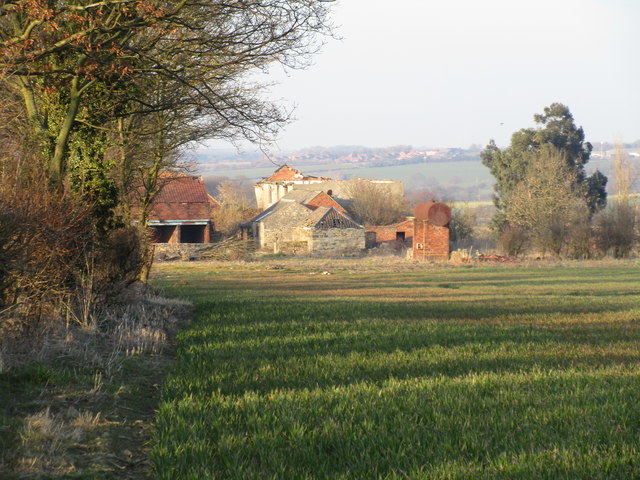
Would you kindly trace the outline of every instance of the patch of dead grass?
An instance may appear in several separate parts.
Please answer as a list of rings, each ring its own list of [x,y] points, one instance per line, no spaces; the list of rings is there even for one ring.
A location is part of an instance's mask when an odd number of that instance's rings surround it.
[[[150,477],[147,450],[159,395],[159,387],[173,358],[175,332],[190,316],[191,307],[188,302],[163,298],[159,293],[136,287],[117,300],[111,308],[102,312],[95,322],[84,324],[60,322],[39,335],[39,342],[21,341],[20,329],[14,330],[13,344],[0,340],[0,443],[0,478],[31,478],[80,476],[87,478],[137,479]]]

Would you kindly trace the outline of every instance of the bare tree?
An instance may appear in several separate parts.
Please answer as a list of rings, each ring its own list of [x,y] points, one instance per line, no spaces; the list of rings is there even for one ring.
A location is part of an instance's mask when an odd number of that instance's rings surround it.
[[[560,256],[576,224],[588,222],[588,209],[584,195],[575,179],[576,172],[567,166],[565,153],[552,146],[545,145],[540,150],[535,161],[531,162],[523,178],[508,196],[506,216],[509,223],[528,233],[533,243],[543,255],[548,251]]]
[[[210,137],[243,138],[258,142],[270,138],[288,117],[288,113],[260,97],[260,87],[248,79],[248,73],[279,63],[295,68],[306,65],[310,56],[319,46],[317,34],[329,33],[328,6],[315,0],[268,0],[257,2],[228,2],[224,0],[180,0],[176,2],[139,0],[106,0],[92,3],[57,0],[0,0],[0,80],[5,88],[22,98],[26,118],[42,149],[46,169],[53,181],[60,182],[65,176],[69,143],[79,122],[99,128],[119,116],[172,110],[178,105],[190,109],[194,117],[181,117],[186,123],[206,125]],[[148,91],[159,76],[172,86],[176,96],[160,103],[149,101]]]
[[[224,180],[217,186],[218,194],[218,200],[221,206],[213,211],[213,219],[215,228],[226,236],[232,236],[237,232],[241,223],[249,220],[255,216],[260,211],[252,206],[251,200],[244,190],[237,184],[231,180]]]
[[[630,193],[639,176],[637,170],[624,150],[623,146],[620,144],[615,145],[615,153],[613,161],[613,167],[615,178],[615,189],[616,199],[618,203],[628,205],[630,202]]]
[[[622,258],[629,255],[638,239],[637,229],[638,225],[638,215],[636,206],[632,200],[630,193],[637,178],[637,172],[629,157],[625,152],[622,145],[618,144],[615,149],[615,155],[613,161],[613,166],[615,177],[615,200],[609,204],[607,208],[594,217],[596,246],[603,253],[610,254],[616,258]]]
[[[349,187],[349,196],[351,200],[348,210],[356,220],[365,225],[386,225],[403,220],[407,209],[406,203],[401,195],[395,193],[387,186],[366,180],[359,180],[351,183]]]

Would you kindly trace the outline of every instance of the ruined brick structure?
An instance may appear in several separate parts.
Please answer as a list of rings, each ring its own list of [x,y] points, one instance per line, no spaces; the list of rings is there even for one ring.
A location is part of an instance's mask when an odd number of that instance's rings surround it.
[[[439,202],[422,202],[415,207],[414,214],[413,253],[413,259],[424,260],[447,260],[449,256],[449,222],[451,218],[451,212],[448,206]]]
[[[386,244],[395,250],[411,249],[413,258],[421,260],[446,260],[449,256],[449,231],[450,209],[447,205],[437,202],[424,202],[417,205],[413,217],[408,217],[405,221],[395,224],[383,226],[372,226],[366,227],[366,240],[367,248],[374,248]]]
[[[400,249],[407,247],[411,247],[413,239],[414,225],[413,217],[409,217],[404,221],[396,224],[381,226],[370,226],[366,227],[367,239],[367,248],[373,248],[383,243],[388,243],[393,244],[393,248]]]

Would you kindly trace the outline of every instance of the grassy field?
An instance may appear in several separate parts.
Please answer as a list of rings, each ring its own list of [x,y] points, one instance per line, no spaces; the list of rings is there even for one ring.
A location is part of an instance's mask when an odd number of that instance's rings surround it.
[[[403,181],[407,189],[438,186],[447,189],[458,188],[455,192],[459,200],[467,200],[467,194],[473,189],[473,199],[481,198],[490,201],[494,180],[489,171],[479,160],[470,160],[453,162],[449,161],[410,164],[375,167],[359,167],[347,164],[293,165],[308,175],[325,176],[333,178],[354,178],[387,179]],[[200,170],[206,181],[208,177],[225,176],[231,178],[241,177],[257,181],[272,174],[276,167],[256,168],[242,168],[235,170],[220,170],[214,166],[212,170]]]
[[[154,281],[173,295],[188,297],[196,306],[194,322],[178,336],[178,361],[166,382],[164,397],[159,409],[151,459],[159,479],[300,478],[353,479],[390,478],[459,479],[481,478],[618,479],[640,478],[640,270],[639,262],[485,267],[436,267],[369,259],[358,264],[353,261],[313,262],[287,260],[240,264],[166,264],[157,266]]]

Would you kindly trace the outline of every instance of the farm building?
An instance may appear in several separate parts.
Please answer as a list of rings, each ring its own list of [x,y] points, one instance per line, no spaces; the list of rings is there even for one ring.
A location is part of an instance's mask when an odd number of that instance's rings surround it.
[[[266,252],[296,254],[309,254],[322,256],[341,255],[356,255],[365,249],[365,239],[364,228],[349,217],[344,208],[325,192],[300,190],[290,192],[257,216],[241,226],[243,237],[254,238],[259,249]]]
[[[219,206],[217,201],[207,193],[205,185],[202,178],[198,176],[178,175],[164,176],[164,185],[152,203],[148,224],[152,238],[155,243],[210,243],[213,226],[211,220],[212,209]]]
[[[373,248],[382,244],[390,244],[396,249],[408,248],[412,246],[414,226],[414,217],[407,217],[407,219],[399,223],[390,225],[378,226],[366,226],[367,248]]]
[[[419,203],[415,208],[414,213],[413,250],[413,258],[423,260],[446,260],[449,258],[450,248],[449,242],[450,236],[449,223],[451,219],[451,211],[450,207],[443,203],[431,201]]]
[[[302,172],[284,164],[270,176],[255,184],[256,200],[259,208],[265,209],[262,213],[242,226],[243,236],[255,238],[257,246],[263,251],[293,253],[324,253],[355,252],[389,243],[396,249],[409,249],[415,259],[447,259],[449,255],[449,230],[450,208],[444,204],[437,202],[423,202],[416,207],[415,215],[397,224],[381,226],[370,226],[365,229],[348,216],[352,194],[362,182],[375,187],[374,192],[382,196],[391,195],[403,195],[403,182],[387,180],[334,180],[329,178],[306,176]],[[329,216],[322,225],[314,222],[309,211],[327,207],[334,211],[333,216],[340,214],[349,222]],[[328,224],[334,222],[336,227],[326,228]],[[311,232],[316,232],[316,237],[311,236]],[[327,223],[328,218],[332,218],[331,222]]]
[[[373,248],[384,244],[391,245],[393,249],[400,250],[406,248],[411,250],[412,256],[416,259],[435,260],[439,259],[444,260],[448,259],[449,253],[449,239],[450,235],[449,226],[451,215],[450,208],[445,204],[438,202],[422,202],[416,206],[413,217],[409,217],[404,221],[397,224],[381,226],[372,226],[366,227],[366,240],[367,248]]]
[[[293,168],[288,165],[283,165],[271,175],[258,182],[254,187],[257,205],[259,209],[267,209],[281,199],[290,192],[298,190],[313,192],[322,191],[345,204],[349,202],[353,186],[359,182],[365,182],[378,188],[381,195],[396,194],[402,196],[404,192],[403,182],[391,180],[370,180],[366,179],[336,180],[330,178],[309,176],[305,175],[300,171]]]

